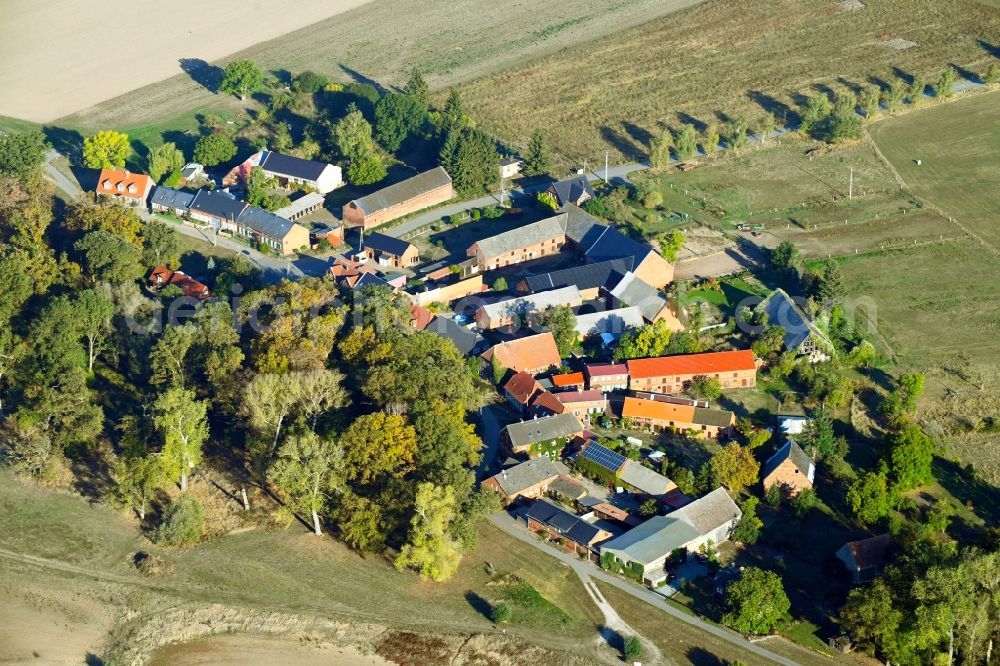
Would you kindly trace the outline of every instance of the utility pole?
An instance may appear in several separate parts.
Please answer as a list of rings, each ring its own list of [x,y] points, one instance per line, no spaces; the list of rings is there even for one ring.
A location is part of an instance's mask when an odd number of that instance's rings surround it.
[[[609,184],[608,175],[608,161],[609,151],[605,150],[605,169],[604,178],[605,184]]]
[[[850,167],[849,191],[849,200],[853,200],[853,167]]]

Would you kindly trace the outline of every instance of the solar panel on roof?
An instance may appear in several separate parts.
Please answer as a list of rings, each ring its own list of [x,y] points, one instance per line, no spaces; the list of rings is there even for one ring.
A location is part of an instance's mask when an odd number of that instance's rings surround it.
[[[598,444],[590,444],[583,452],[584,457],[601,466],[615,472],[623,465],[626,459],[620,454]]]

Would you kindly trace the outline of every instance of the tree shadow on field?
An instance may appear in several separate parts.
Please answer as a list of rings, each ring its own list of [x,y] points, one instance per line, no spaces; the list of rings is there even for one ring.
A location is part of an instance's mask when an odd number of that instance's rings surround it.
[[[361,84],[367,84],[372,86],[378,91],[381,96],[389,92],[383,85],[376,80],[369,77],[341,63],[340,65],[341,70],[355,82]]]
[[[492,621],[492,605],[484,598],[472,591],[469,591],[464,594],[466,600],[473,608],[477,612],[487,619]]]
[[[51,126],[45,126],[42,130],[48,143],[51,145],[54,150],[67,157],[72,164],[81,164],[84,138],[77,130],[63,128]]]
[[[764,110],[773,116],[781,125],[797,124],[800,120],[798,113],[785,103],[767,94],[760,91],[748,91],[747,96]]]
[[[694,666],[725,666],[728,662],[721,659],[715,655],[702,648],[696,647],[691,647],[685,654],[688,662]]]
[[[644,153],[631,141],[625,136],[611,127],[606,126],[601,128],[601,134],[605,141],[612,145],[614,149],[618,150],[622,154],[631,159],[641,159]]]
[[[676,115],[679,122],[693,126],[697,132],[703,132],[709,128],[707,123],[696,118],[685,112],[678,112]]]
[[[280,68],[278,69],[270,70],[270,73],[282,84],[290,87],[293,82],[293,75],[288,69]]]
[[[984,81],[979,73],[973,71],[951,62],[950,65],[957,73],[961,78],[974,83],[982,84]]]
[[[149,148],[141,141],[137,140],[133,140],[129,142],[132,149],[132,153],[126,161],[126,168],[135,173],[142,173],[148,170],[148,166]]]
[[[995,45],[980,39],[981,40],[977,40],[978,45],[982,48],[988,53],[994,57],[1000,58],[1000,45]]]
[[[640,146],[648,146],[653,138],[653,134],[646,129],[629,122],[623,122],[622,127],[631,139],[635,141]]]
[[[601,625],[598,629],[598,633],[603,637],[610,647],[620,652],[624,652],[625,637],[617,631],[606,626]]]
[[[832,100],[836,97],[836,92],[828,85],[819,83],[811,85],[812,89],[823,94],[824,94]]]
[[[908,85],[911,85],[915,79],[914,75],[901,69],[897,67],[893,67],[893,74],[898,78]]]
[[[875,85],[882,91],[888,90],[891,86],[891,84],[882,78],[877,76],[872,75],[867,77],[867,83]]]
[[[166,143],[170,142],[175,144],[184,154],[187,160],[192,159],[195,145],[200,137],[196,131],[190,130],[186,131],[174,130],[169,130],[161,134],[163,141]]]
[[[1000,524],[1000,490],[976,476],[970,468],[964,468],[956,462],[939,457],[935,457],[933,463],[934,476],[945,489],[969,508],[988,525]]]
[[[181,68],[192,80],[200,85],[210,92],[217,93],[219,89],[223,74],[223,69],[204,60],[199,58],[182,58],[178,61]]]
[[[848,80],[841,76],[837,78],[837,82],[841,85],[850,90],[856,94],[860,94],[862,91],[862,86],[855,82]]]

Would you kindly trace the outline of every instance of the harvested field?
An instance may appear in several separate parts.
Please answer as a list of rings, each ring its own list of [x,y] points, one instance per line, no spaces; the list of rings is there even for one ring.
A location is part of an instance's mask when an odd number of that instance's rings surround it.
[[[265,666],[278,663],[294,666],[324,666],[333,663],[343,666],[390,666],[394,663],[375,655],[364,654],[355,648],[319,641],[305,641],[286,638],[268,638],[248,636],[224,635],[187,643],[173,645],[159,650],[150,661],[150,666],[170,666],[174,664],[185,664],[191,666]]]
[[[281,37],[245,48],[258,40],[248,41],[211,56],[200,50],[181,55],[201,57],[210,61],[237,50],[230,58],[250,58],[268,70],[298,72],[309,68],[341,80],[374,81],[387,86],[402,84],[414,66],[423,70],[433,87],[441,87],[519,65],[538,57],[659,18],[704,0],[649,0],[608,4],[599,0],[542,0],[529,3],[513,0],[486,3],[473,0],[378,0],[336,17],[329,18]],[[150,81],[132,81],[127,88],[139,89],[62,119],[55,124],[88,132],[105,128],[131,129],[141,126],[175,130],[196,112],[236,109],[238,101],[215,94],[183,73],[141,89],[137,87]],[[79,105],[61,112],[67,115],[88,105]]]
[[[524,145],[534,129],[546,130],[555,151],[567,165],[598,158],[608,148],[619,158],[644,154],[652,131],[686,122],[717,125],[733,114],[746,114],[753,126],[765,111],[792,122],[803,95],[817,89],[855,87],[874,80],[888,81],[897,72],[932,79],[949,63],[978,72],[984,69],[1000,41],[1000,12],[972,0],[873,1],[860,11],[844,11],[831,0],[775,0],[770,2],[716,0],[583,47],[577,47],[462,87],[468,110],[486,128],[515,145]],[[882,46],[885,34],[919,43],[919,47],[900,51]]]
[[[871,137],[911,190],[931,203],[979,238],[995,252],[1000,252],[1000,192],[996,186],[1000,179],[1000,134],[996,131],[1000,123],[1000,91],[973,96],[896,118],[891,118],[874,124],[871,129]]]
[[[178,74],[191,80],[184,72],[244,48],[277,37],[358,6],[369,0],[337,0],[319,3],[305,0],[258,1],[249,6],[239,1],[148,3],[134,9],[129,21],[124,15],[113,19],[89,4],[69,1],[5,0],[0,11],[0,91],[0,114],[36,121],[48,121]]]

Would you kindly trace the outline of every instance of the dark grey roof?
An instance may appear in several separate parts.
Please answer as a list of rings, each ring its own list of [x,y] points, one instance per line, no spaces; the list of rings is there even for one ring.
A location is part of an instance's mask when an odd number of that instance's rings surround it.
[[[552,461],[543,457],[524,462],[500,472],[494,477],[505,494],[511,496],[546,480],[568,472],[565,466],[560,463]]]
[[[368,248],[400,257],[413,245],[405,240],[396,238],[376,232],[372,232],[364,236],[364,245]]]
[[[530,291],[535,292],[558,288],[570,285],[576,285],[581,290],[605,287],[609,289],[620,281],[622,276],[632,268],[633,263],[631,257],[626,257],[596,263],[580,265],[569,268],[527,277],[525,281]]]
[[[487,256],[494,257],[502,255],[514,250],[526,247],[548,239],[561,237],[565,235],[565,214],[560,214],[490,237],[481,239],[476,242],[482,252]]]
[[[232,194],[222,191],[213,191],[201,189],[197,192],[190,205],[190,209],[200,211],[219,218],[234,220],[239,217],[248,204],[235,198]]]
[[[604,230],[605,226],[599,219],[591,215],[582,209],[572,204],[567,204],[564,208],[566,219],[565,225],[567,238],[581,246],[588,247],[593,241]]]
[[[575,415],[567,413],[537,418],[509,425],[505,429],[511,444],[515,447],[519,447],[569,436],[584,431],[583,427]]]
[[[590,197],[594,197],[594,190],[585,176],[579,176],[574,178],[561,181],[551,184],[550,189],[554,192],[560,206],[569,203],[574,203],[578,201],[584,193]]]
[[[551,527],[574,542],[583,545],[588,545],[600,532],[599,528],[545,500],[536,500],[527,513],[528,517]]]
[[[283,239],[296,224],[284,218],[263,209],[251,206],[247,206],[237,219],[240,224],[271,238]]]
[[[794,351],[813,334],[821,343],[825,342],[828,347],[832,347],[826,335],[816,327],[810,319],[783,289],[778,288],[758,307],[768,314],[768,323],[772,326],[779,326],[785,329],[784,344],[787,350]]]
[[[446,317],[436,316],[425,329],[453,342],[460,352],[464,355],[478,353],[485,344],[485,340],[479,333],[466,329],[451,319]]]
[[[592,229],[588,234],[583,244],[585,248],[585,256],[588,261],[593,262],[605,261],[611,259],[625,257],[635,257],[639,262],[654,250],[649,245],[633,240],[625,235],[614,226],[606,226],[599,234],[595,234],[596,229]]]
[[[195,198],[195,194],[166,187],[161,186],[157,186],[154,191],[150,200],[151,204],[157,204],[179,209],[187,209]]]
[[[572,500],[576,500],[586,496],[587,490],[579,483],[565,476],[561,476],[552,481],[549,487],[550,492],[561,495]]]
[[[707,408],[695,407],[694,412],[694,424],[713,426],[723,428],[731,425],[733,417],[733,412],[727,410],[711,409]]]
[[[422,194],[451,183],[452,179],[442,167],[437,167],[392,185],[371,194],[352,201],[355,205],[368,214],[389,208],[393,206],[413,199]]]
[[[784,445],[777,450],[765,463],[761,478],[763,479],[770,475],[785,459],[790,459],[795,466],[803,476],[812,481],[815,469],[813,461],[797,443],[793,439],[789,438]]]
[[[270,172],[305,180],[317,181],[329,164],[325,163],[282,154],[272,151],[268,151],[260,166]]]

